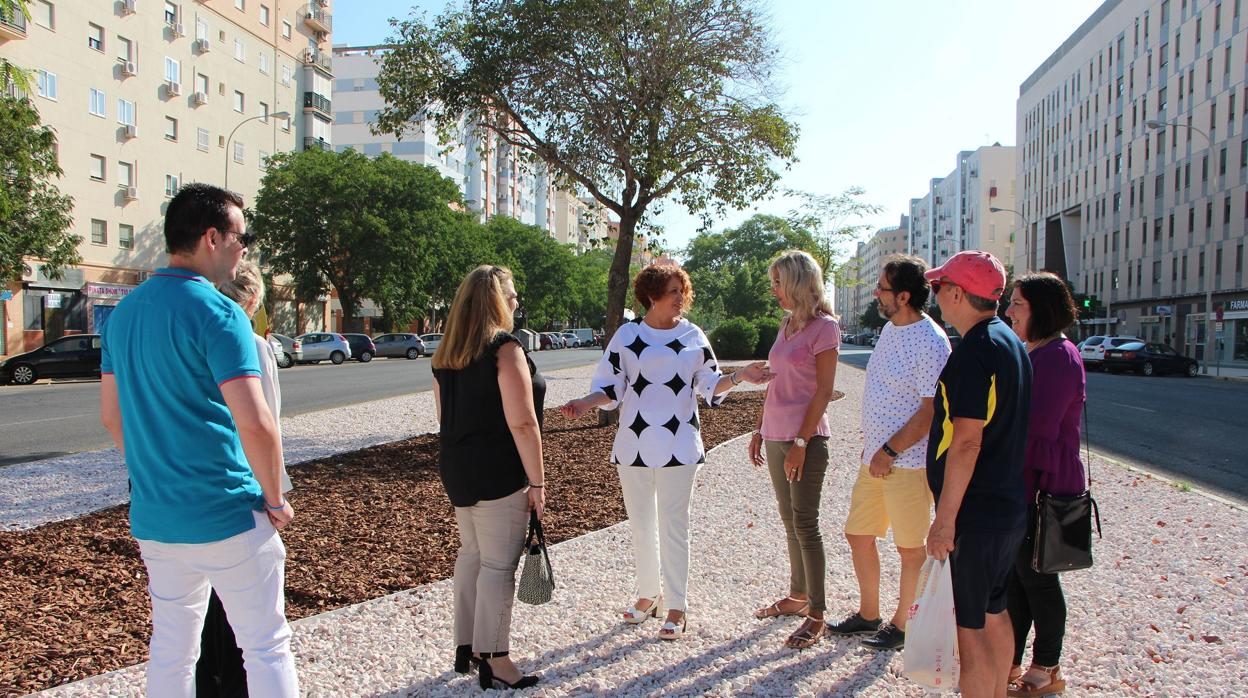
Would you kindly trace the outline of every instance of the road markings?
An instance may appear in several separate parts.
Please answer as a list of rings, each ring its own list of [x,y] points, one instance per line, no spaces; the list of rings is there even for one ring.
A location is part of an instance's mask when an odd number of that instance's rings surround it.
[[[1145,412],[1154,413],[1157,411],[1155,410],[1141,407],[1122,403],[1114,402],[1111,401],[1110,404],[1126,408]]]
[[[51,417],[43,419],[23,421],[4,424],[0,426],[14,426],[26,424],[32,424],[50,421],[72,419],[91,415],[96,413],[81,413],[83,414],[70,415],[58,417]]]

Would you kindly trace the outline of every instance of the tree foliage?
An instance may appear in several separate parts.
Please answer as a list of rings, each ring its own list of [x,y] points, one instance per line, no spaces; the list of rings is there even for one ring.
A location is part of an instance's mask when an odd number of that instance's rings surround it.
[[[798,198],[801,203],[787,215],[790,224],[797,228],[810,231],[816,242],[815,249],[810,250],[824,269],[826,281],[831,281],[839,289],[857,285],[857,270],[847,260],[852,252],[852,245],[868,232],[868,226],[863,219],[868,216],[876,215],[882,210],[880,206],[864,202],[865,190],[859,187],[851,187],[837,195],[823,195],[793,190],[786,191],[788,195]]]
[[[431,118],[445,135],[465,124],[481,129],[547,165],[562,183],[586,191],[620,218],[619,234],[608,282],[607,333],[619,326],[625,304],[634,234],[650,207],[672,196],[694,213],[709,217],[728,208],[744,208],[769,194],[778,177],[772,165],[792,162],[797,131],[769,96],[776,53],[761,14],[751,0],[475,0],[463,11],[449,11],[428,24],[421,18],[395,22],[394,48],[384,56],[378,84],[387,104],[378,117],[378,129],[402,135],[410,125]]]
[[[39,116],[29,100],[24,98],[0,97],[0,170],[5,185],[0,188],[0,286],[15,281],[29,270],[23,259],[34,258],[41,260],[44,273],[54,278],[59,277],[63,268],[80,262],[78,248],[82,237],[68,233],[72,221],[73,198],[60,194],[53,181],[63,175],[57,161],[56,136],[51,128],[40,124]]]
[[[881,330],[889,321],[880,314],[878,304],[878,299],[872,299],[859,317],[859,324],[862,328],[874,330]]]
[[[11,86],[18,88],[23,92],[30,93],[32,77],[29,71],[9,61],[6,57],[0,56],[0,87],[6,95]],[[28,0],[0,0],[0,18],[14,18],[20,15],[29,23],[31,19]]]

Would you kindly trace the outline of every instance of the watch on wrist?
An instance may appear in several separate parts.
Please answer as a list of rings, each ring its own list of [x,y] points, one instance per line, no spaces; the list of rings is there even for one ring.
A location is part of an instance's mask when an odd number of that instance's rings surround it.
[[[799,436],[794,438],[793,443],[796,446],[800,448],[806,448],[808,444],[807,440]]]
[[[886,442],[881,446],[881,450],[889,456],[893,458],[897,458],[899,454]]]

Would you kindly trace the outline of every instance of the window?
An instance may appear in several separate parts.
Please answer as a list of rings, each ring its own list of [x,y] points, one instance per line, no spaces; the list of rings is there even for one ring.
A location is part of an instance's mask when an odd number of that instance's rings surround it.
[[[239,91],[234,91],[234,98],[233,107],[236,112],[243,113],[245,110],[245,98],[243,93]]]
[[[282,25],[282,37],[289,40],[292,36],[292,25],[287,21],[283,20]]]
[[[1227,148],[1223,147],[1220,151],[1219,162],[1219,175],[1224,177],[1226,173],[1227,157]]]
[[[90,154],[90,168],[89,175],[92,180],[104,182],[106,178],[106,160],[102,155]]]
[[[264,123],[268,123],[269,110],[269,106],[264,102],[260,102],[259,105],[262,116],[261,121]]]
[[[233,158],[236,163],[245,163],[245,144],[235,141],[233,145]]]
[[[267,53],[259,53],[259,69],[261,73],[267,75],[270,73],[269,66],[269,59]]]
[[[134,171],[132,163],[118,161],[118,186],[125,187],[134,186]]]
[[[241,39],[235,39],[234,48],[234,55],[235,59],[241,62],[245,62],[245,47]]]
[[[180,83],[180,65],[179,61],[166,56],[164,60],[165,72],[165,78],[167,82]]]
[[[118,245],[120,249],[133,249],[134,243],[134,229],[133,225],[125,224],[119,224],[118,230],[119,234]]]
[[[36,0],[31,8],[32,20],[36,24],[50,30],[54,30],[54,12],[53,5],[47,0]]]
[[[281,78],[282,85],[287,86],[291,85],[292,76],[292,72],[290,66],[282,65]]]
[[[176,118],[167,116],[165,118],[166,123],[165,138],[172,141],[176,141],[178,137],[178,122]]]
[[[117,59],[128,62],[133,60],[134,55],[132,42],[127,38],[117,35]]]
[[[91,219],[91,244],[102,245],[107,244],[107,225],[106,221],[95,219]]]
[[[196,18],[196,39],[206,42],[209,42],[209,27],[206,21],[201,18]]]
[[[258,150],[258,162],[261,169],[267,170],[268,166],[267,160],[270,156],[270,152],[263,150]]]
[[[95,88],[90,88],[89,99],[89,113],[101,117],[106,117],[106,97],[104,92]]]
[[[268,6],[264,5],[260,5],[259,13],[260,15],[260,23],[265,26],[269,26],[270,20],[270,10]]]
[[[177,192],[179,188],[179,177],[176,175],[167,174],[165,178],[165,195],[168,197],[173,197]]]
[[[97,51],[104,51],[104,32],[103,28],[90,22],[88,25],[88,33],[87,42],[89,47]]]
[[[167,1],[165,3],[164,19],[166,24],[176,24],[179,16],[178,7],[175,3]]]
[[[201,151],[207,152],[209,148],[210,135],[208,130],[204,128],[197,128],[197,148]]]
[[[125,125],[135,125],[135,103],[124,99],[118,98],[118,123]]]
[[[207,95],[209,91],[209,77],[201,73],[197,73],[195,80],[195,91]]]
[[[245,10],[245,0],[234,0],[235,7],[240,10]]]
[[[39,96],[55,101],[58,93],[58,82],[56,74],[41,69],[36,71],[36,80],[37,92]]]

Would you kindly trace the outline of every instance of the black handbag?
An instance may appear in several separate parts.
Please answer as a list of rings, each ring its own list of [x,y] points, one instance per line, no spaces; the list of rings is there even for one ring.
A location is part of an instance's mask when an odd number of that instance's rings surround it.
[[[1050,574],[1090,568],[1093,563],[1091,531],[1094,519],[1098,538],[1102,538],[1098,507],[1091,493],[1091,458],[1087,424],[1087,408],[1085,400],[1084,413],[1084,432],[1087,455],[1086,461],[1087,487],[1083,493],[1075,496],[1058,496],[1038,491],[1033,512],[1033,552],[1031,564],[1033,570],[1038,573]]]
[[[530,524],[524,548],[524,558],[523,567],[517,590],[517,599],[522,602],[535,605],[540,605],[551,601],[555,584],[551,565],[541,523],[535,511],[530,513]]]

